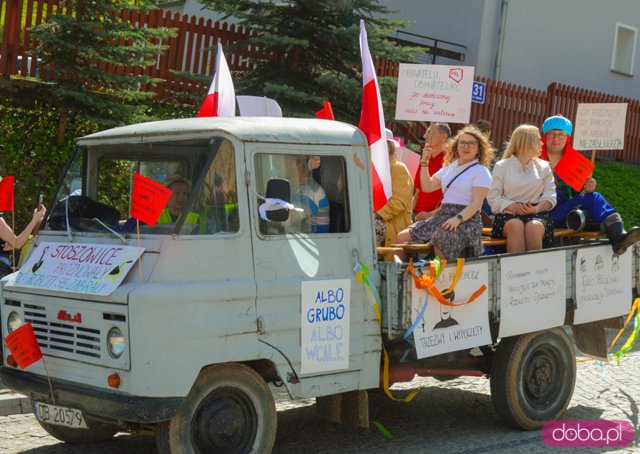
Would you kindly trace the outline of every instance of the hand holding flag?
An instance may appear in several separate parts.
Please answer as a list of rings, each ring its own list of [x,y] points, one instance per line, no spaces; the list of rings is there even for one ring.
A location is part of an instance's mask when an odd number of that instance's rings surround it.
[[[197,117],[231,117],[235,116],[235,93],[232,78],[222,49],[222,45],[218,42],[215,66],[215,72],[213,80],[208,93],[201,107]]]

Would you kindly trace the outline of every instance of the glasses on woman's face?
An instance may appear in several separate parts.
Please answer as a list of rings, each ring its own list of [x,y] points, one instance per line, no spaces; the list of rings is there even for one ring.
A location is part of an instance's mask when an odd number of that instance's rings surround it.
[[[474,147],[478,145],[478,141],[469,141],[459,140],[458,143],[459,147],[466,147],[470,148]]]
[[[565,132],[559,131],[557,132],[551,132],[547,133],[547,137],[552,140],[555,139],[562,139],[566,137],[567,135],[567,133]]]

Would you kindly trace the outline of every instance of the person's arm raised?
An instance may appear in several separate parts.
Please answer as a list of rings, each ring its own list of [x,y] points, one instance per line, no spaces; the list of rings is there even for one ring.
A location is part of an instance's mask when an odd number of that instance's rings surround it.
[[[34,229],[43,219],[46,212],[45,207],[41,205],[36,209],[34,210],[32,219],[24,230],[17,236],[2,218],[0,218],[0,238],[6,243],[14,249],[21,249]]]

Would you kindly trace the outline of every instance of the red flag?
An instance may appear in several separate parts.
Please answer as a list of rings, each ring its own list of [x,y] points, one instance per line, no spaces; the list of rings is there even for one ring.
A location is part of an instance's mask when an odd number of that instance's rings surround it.
[[[24,369],[35,362],[42,358],[42,354],[31,323],[26,323],[6,336],[5,341],[11,353],[14,357],[18,365],[22,369]]]
[[[392,195],[392,190],[388,150],[385,134],[384,117],[381,98],[374,67],[368,46],[367,35],[363,19],[360,23],[360,43],[362,64],[363,84],[362,109],[359,127],[365,135],[370,149],[372,165],[372,178],[374,211],[381,209]]]
[[[207,95],[201,107],[197,117],[230,117],[235,116],[235,93],[232,78],[222,49],[222,45],[218,42],[215,66],[215,72],[213,80]]]
[[[14,211],[14,192],[15,180],[14,176],[7,176],[0,181],[0,211]]]
[[[320,119],[335,120],[331,104],[329,101],[324,101],[324,108],[316,112],[316,117]]]
[[[130,215],[140,221],[152,226],[155,226],[160,215],[163,209],[167,203],[172,193],[171,190],[149,178],[143,176],[134,171],[134,176]]]
[[[577,151],[573,149],[566,149],[562,156],[554,168],[554,172],[566,183],[572,188],[577,191],[580,192],[587,180],[591,175],[595,166],[593,162],[592,162]]]

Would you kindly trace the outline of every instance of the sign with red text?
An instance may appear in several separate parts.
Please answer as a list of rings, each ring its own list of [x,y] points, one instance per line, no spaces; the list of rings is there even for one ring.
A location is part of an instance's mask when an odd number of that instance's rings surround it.
[[[595,164],[578,152],[574,150],[566,150],[559,162],[555,166],[554,171],[560,178],[572,188],[577,191],[580,192],[587,180],[591,175],[595,166]]]
[[[7,282],[6,287],[16,286],[86,294],[109,295],[119,286],[133,265],[137,261],[139,248],[130,246],[101,244],[55,243],[40,243],[21,267],[14,280]],[[145,249],[141,247],[140,254]]]
[[[470,116],[474,71],[474,67],[466,66],[456,66],[409,64],[399,64],[399,70],[395,120],[430,121],[454,123],[468,123]]]
[[[350,279],[338,279],[336,280],[306,281],[301,282],[301,365],[300,370],[301,374],[324,372],[347,369],[349,365],[350,321]]]
[[[619,150],[624,148],[625,124],[628,103],[588,103],[578,105],[576,115],[576,119],[574,128],[573,147],[577,150]]]
[[[162,211],[171,196],[172,191],[161,184],[134,171],[133,189],[131,201],[130,216],[151,226],[155,226]]]
[[[42,358],[42,354],[34,331],[32,325],[28,322],[10,333],[5,339],[6,344],[18,365],[23,370],[30,365]]]

